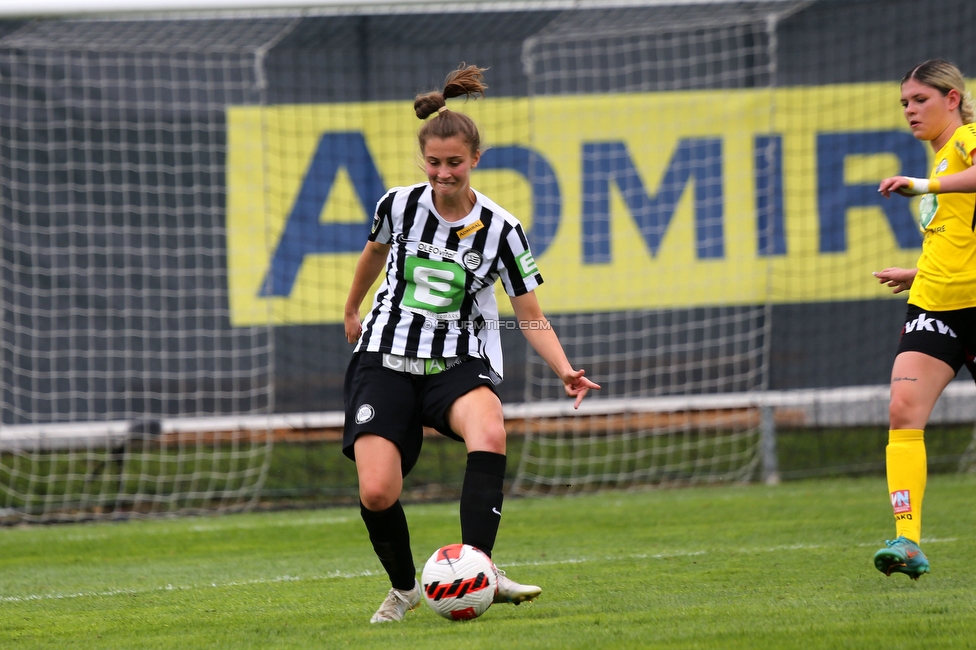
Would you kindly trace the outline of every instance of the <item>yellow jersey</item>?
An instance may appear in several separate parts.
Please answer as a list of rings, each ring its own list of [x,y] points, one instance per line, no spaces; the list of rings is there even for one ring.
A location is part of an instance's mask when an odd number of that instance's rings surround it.
[[[919,206],[919,224],[923,234],[922,253],[917,263],[918,273],[910,290],[910,302],[923,309],[935,311],[948,311],[976,306],[976,194],[972,193],[925,194]],[[976,148],[976,124],[966,124],[957,129],[950,140],[936,154],[931,178],[949,175],[963,171],[973,165],[973,152]]]

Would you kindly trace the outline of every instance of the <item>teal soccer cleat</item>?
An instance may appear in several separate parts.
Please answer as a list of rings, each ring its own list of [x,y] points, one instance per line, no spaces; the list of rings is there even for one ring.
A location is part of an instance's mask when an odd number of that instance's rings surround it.
[[[874,558],[874,563],[877,569],[889,576],[894,572],[904,573],[915,581],[922,575],[930,572],[928,560],[917,544],[901,535],[895,540],[886,541],[886,546],[875,553]]]

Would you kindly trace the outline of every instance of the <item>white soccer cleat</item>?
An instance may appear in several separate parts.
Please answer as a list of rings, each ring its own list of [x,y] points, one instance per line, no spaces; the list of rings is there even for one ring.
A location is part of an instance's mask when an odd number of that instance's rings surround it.
[[[413,589],[406,591],[399,590],[392,588],[379,608],[371,618],[371,623],[377,623],[403,620],[407,611],[415,609],[423,599],[423,595],[420,584],[416,580]]]
[[[523,602],[530,601],[540,595],[542,590],[541,587],[533,585],[523,585],[518,583],[507,577],[504,571],[499,569],[492,562],[492,568],[495,570],[497,589],[492,603],[512,603],[517,605]]]

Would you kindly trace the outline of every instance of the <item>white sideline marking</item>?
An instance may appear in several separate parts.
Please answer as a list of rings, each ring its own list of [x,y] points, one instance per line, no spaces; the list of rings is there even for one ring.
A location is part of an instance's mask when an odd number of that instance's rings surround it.
[[[502,567],[537,566],[545,566],[565,564],[582,564],[590,562],[609,562],[636,559],[662,559],[708,555],[714,551],[698,550],[700,551],[678,551],[654,554],[634,554],[623,556],[609,556],[602,558],[579,558],[545,561],[513,562],[498,566]],[[825,548],[830,548],[832,545],[804,544],[796,544],[794,545],[784,545],[762,548],[742,548],[736,549],[730,552],[746,554],[751,553],[770,553],[782,551],[809,550]],[[958,538],[923,538],[922,544],[955,542]],[[883,542],[861,543],[855,546],[874,547],[884,543]]]
[[[204,585],[192,585],[174,586],[170,584],[162,586],[144,589],[113,589],[97,592],[79,592],[67,594],[34,594],[26,596],[14,596],[0,597],[0,602],[25,602],[29,601],[94,597],[108,597],[120,595],[134,595],[166,591],[183,591],[212,588],[229,588],[233,587],[303,581],[317,581],[333,579],[347,579],[379,575],[376,571],[367,570],[362,572],[354,573],[346,573],[337,571],[323,576],[311,576],[306,578],[286,575],[273,578],[260,578],[249,580],[220,583],[212,583]]]
[[[321,576],[313,576],[305,577],[285,575],[272,578],[265,578],[200,585],[174,586],[170,584],[158,587],[143,589],[113,589],[96,592],[79,592],[68,594],[34,594],[26,596],[12,596],[0,597],[0,602],[23,602],[60,599],[109,597],[121,595],[134,595],[166,591],[183,591],[212,588],[227,588],[288,582],[308,581],[312,582],[335,579],[351,579],[381,575],[380,571],[367,570],[353,573],[337,571]],[[592,562],[608,562],[638,559],[663,559],[709,555],[715,551],[700,550],[696,551],[678,551],[654,554],[633,554],[621,556],[608,556],[601,558],[590,558],[586,557],[524,562],[513,562],[500,565],[500,568],[530,566],[541,566],[586,564]],[[828,548],[831,545],[803,544],[796,544],[759,548],[741,548],[731,551],[737,553],[772,553],[776,552]],[[923,538],[923,544],[956,542],[958,538]],[[878,546],[877,542],[855,544],[859,547]]]
[[[209,532],[229,530],[242,530],[273,527],[278,528],[313,525],[321,525],[344,524],[353,521],[354,517],[338,516],[334,517],[311,517],[300,519],[290,519],[268,525],[267,522],[221,524],[217,523],[200,524],[191,526],[190,530],[194,532]]]

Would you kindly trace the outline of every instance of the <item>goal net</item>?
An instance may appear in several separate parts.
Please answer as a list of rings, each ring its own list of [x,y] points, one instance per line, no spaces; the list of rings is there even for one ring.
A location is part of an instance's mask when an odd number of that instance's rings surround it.
[[[870,276],[881,267],[913,267],[921,249],[916,200],[879,198],[876,182],[892,174],[925,175],[932,155],[907,129],[898,104],[898,79],[913,65],[937,53],[976,74],[976,61],[962,27],[976,19],[976,2],[887,0],[459,1],[297,2],[294,7],[203,0],[197,13],[180,0],[181,13],[25,20],[0,11],[0,268],[4,282],[0,300],[0,521],[44,521],[247,508],[261,494],[275,459],[302,455],[273,442],[315,439],[340,444],[343,375],[351,355],[342,327],[344,301],[378,199],[386,188],[422,182],[411,102],[463,62],[487,68],[487,97],[449,102],[479,123],[485,145],[471,184],[521,219],[544,283],[536,292],[572,363],[603,386],[573,412],[560,383],[527,344],[501,291],[505,381],[498,387],[519,459],[512,489],[519,494],[561,494],[603,489],[774,479],[776,427],[885,426],[886,384],[906,302]],[[945,424],[976,420],[969,378],[954,384],[936,419]],[[304,456],[309,474],[346,475]],[[901,15],[924,15],[920,29]],[[959,466],[973,465],[971,448]]]
[[[244,430],[186,432],[162,425],[165,419],[268,413],[272,408],[272,336],[268,324],[230,328],[224,209],[226,139],[225,106],[261,102],[260,52],[286,30],[291,21],[39,20],[4,24],[0,45],[0,171],[4,181],[0,205],[3,292],[0,305],[3,375],[0,408],[0,521],[49,521],[242,508],[255,498],[267,468],[271,438],[261,425]]]
[[[659,411],[653,398],[757,391],[767,387],[769,339],[768,268],[754,261],[775,252],[779,241],[770,210],[778,195],[774,177],[762,175],[770,167],[772,139],[740,140],[723,125],[749,125],[749,133],[772,133],[775,34],[771,29],[778,15],[800,7],[800,3],[768,5],[725,5],[659,9],[650,21],[647,10],[606,10],[567,15],[526,41],[523,52],[535,124],[552,118],[559,128],[534,130],[533,141],[551,149],[566,130],[599,130],[599,141],[584,144],[580,155],[583,268],[575,274],[573,264],[549,264],[549,274],[569,274],[579,294],[604,307],[585,314],[557,315],[551,318],[571,360],[606,384],[597,398],[619,405],[603,414],[561,419],[528,418],[527,438],[515,487],[517,492],[571,492],[609,487],[740,480],[752,477],[759,461],[760,412],[754,409]],[[529,355],[526,402],[557,399],[563,386],[538,356]],[[596,98],[582,115],[556,114],[566,95]],[[711,260],[715,273],[702,273]],[[755,196],[741,194],[755,185]],[[754,202],[755,211],[741,210]]]

